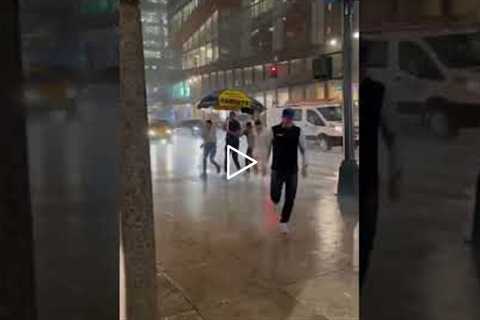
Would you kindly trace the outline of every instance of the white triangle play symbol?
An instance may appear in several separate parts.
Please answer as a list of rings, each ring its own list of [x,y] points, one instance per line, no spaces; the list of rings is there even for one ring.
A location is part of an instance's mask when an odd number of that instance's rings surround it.
[[[254,166],[259,162],[249,156],[234,148],[229,145],[227,145],[227,152],[228,156],[227,165],[227,180],[229,180],[242,173]],[[230,158],[231,151],[237,153],[243,157],[251,161],[251,163],[237,171],[232,174],[231,171],[231,156]]]

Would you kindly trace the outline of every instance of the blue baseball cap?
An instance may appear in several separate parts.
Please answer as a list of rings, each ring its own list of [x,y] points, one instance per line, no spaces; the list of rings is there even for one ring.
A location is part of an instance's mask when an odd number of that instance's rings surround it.
[[[282,118],[293,119],[294,117],[294,110],[290,108],[287,108],[283,110],[282,114]]]

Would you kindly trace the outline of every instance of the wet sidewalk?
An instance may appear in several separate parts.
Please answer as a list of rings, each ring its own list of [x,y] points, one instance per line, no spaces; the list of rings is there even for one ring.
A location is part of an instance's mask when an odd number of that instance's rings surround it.
[[[152,165],[154,189],[158,268],[159,304],[161,319],[248,320],[349,320],[358,319],[357,276],[352,267],[354,213],[352,208],[340,210],[336,195],[336,172],[339,156],[333,153],[312,152],[311,175],[306,179],[300,179],[296,203],[291,224],[291,234],[287,239],[278,232],[278,218],[269,201],[268,179],[253,176],[249,178],[243,176],[229,181],[215,174],[210,175],[206,181],[199,178],[199,157],[196,151],[198,141],[187,137],[181,137],[172,145],[152,145]]]

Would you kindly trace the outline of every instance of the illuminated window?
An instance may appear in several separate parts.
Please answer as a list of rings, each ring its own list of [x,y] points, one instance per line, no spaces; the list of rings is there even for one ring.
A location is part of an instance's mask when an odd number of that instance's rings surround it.
[[[162,56],[162,55],[160,51],[144,50],[144,54],[145,58],[161,58]]]
[[[161,28],[158,26],[150,26],[146,25],[148,26],[144,26],[144,32],[147,34],[155,35],[159,35],[161,31]]]

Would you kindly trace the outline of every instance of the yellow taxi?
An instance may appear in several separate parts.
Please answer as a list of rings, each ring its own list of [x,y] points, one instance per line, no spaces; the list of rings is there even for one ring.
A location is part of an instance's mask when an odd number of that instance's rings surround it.
[[[160,120],[156,119],[154,120],[150,120],[149,122],[148,135],[151,140],[162,140],[167,142],[171,142],[172,135],[173,133],[173,129],[169,122],[165,120]]]

